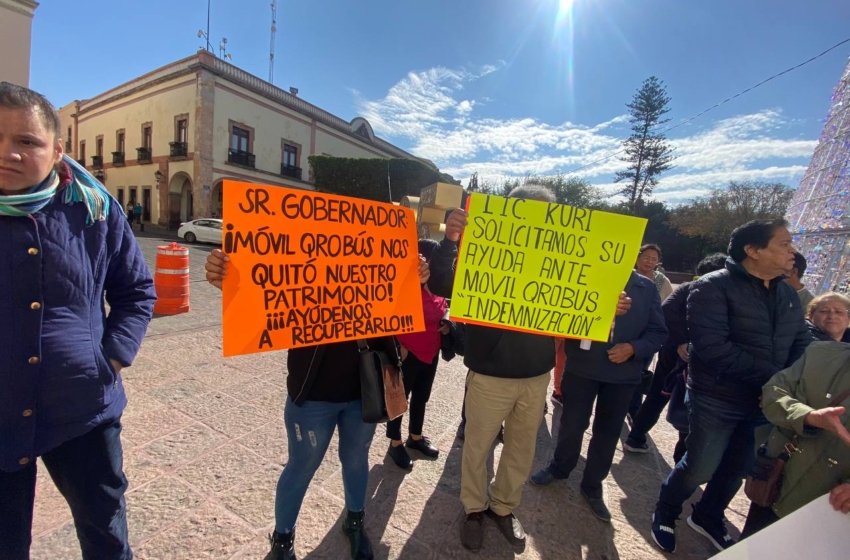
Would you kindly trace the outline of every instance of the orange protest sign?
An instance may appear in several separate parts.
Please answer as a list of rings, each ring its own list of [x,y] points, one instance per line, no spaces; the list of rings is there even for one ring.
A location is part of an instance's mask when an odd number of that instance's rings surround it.
[[[421,302],[415,217],[410,209],[388,204],[303,190],[228,181],[223,186],[224,251],[230,257],[223,285],[223,325],[224,355],[229,356],[421,331],[425,329]]]

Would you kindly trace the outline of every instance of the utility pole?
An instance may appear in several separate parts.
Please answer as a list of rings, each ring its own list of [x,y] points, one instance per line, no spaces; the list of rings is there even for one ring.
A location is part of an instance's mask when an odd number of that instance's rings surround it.
[[[274,76],[274,64],[276,32],[277,31],[276,24],[276,8],[277,0],[272,0],[271,7],[272,16],[269,61],[269,83],[273,84]]]

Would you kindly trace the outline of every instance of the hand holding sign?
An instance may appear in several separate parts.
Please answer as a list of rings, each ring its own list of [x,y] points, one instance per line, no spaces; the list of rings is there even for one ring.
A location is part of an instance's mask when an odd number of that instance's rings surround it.
[[[226,266],[229,259],[220,249],[215,249],[209,254],[205,264],[206,278],[209,283],[220,290],[222,289],[222,282],[226,274]]]
[[[302,190],[224,181],[224,253],[217,251],[208,256],[206,267],[208,281],[224,291],[223,322],[225,356],[384,336],[424,330],[419,281],[428,275],[427,269],[422,273],[417,252],[416,224],[411,209],[387,204]]]
[[[451,241],[457,242],[468,224],[468,214],[466,211],[459,209],[455,209],[449,216],[446,222],[445,237]]]

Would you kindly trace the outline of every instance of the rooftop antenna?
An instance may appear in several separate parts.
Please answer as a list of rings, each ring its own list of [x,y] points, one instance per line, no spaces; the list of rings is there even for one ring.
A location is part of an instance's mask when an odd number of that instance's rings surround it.
[[[209,52],[213,52],[210,42],[210,20],[211,4],[211,0],[208,0],[207,13],[207,20],[206,31],[200,29],[197,34],[198,38],[205,38],[206,42],[206,50]]]
[[[230,60],[232,61],[232,55],[226,52],[227,38],[223,37],[219,45],[219,57],[223,59]]]
[[[271,7],[272,18],[271,29],[270,43],[269,66],[269,83],[273,84],[274,78],[274,58],[276,34],[277,29],[276,26],[276,8],[277,0],[272,0]]]

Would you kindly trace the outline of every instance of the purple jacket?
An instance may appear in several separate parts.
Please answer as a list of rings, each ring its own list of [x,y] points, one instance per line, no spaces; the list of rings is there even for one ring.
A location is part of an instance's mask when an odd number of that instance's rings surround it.
[[[125,366],[131,365],[146,332],[156,296],[151,275],[119,204],[112,199],[108,220],[86,227],[86,207],[81,203],[70,205],[61,202],[61,188],[51,204],[29,217],[0,217],[0,407],[0,471],[15,471],[64,442],[82,435],[98,425],[119,419],[127,402],[120,378],[109,362],[110,357]],[[104,298],[111,310],[106,314]]]

